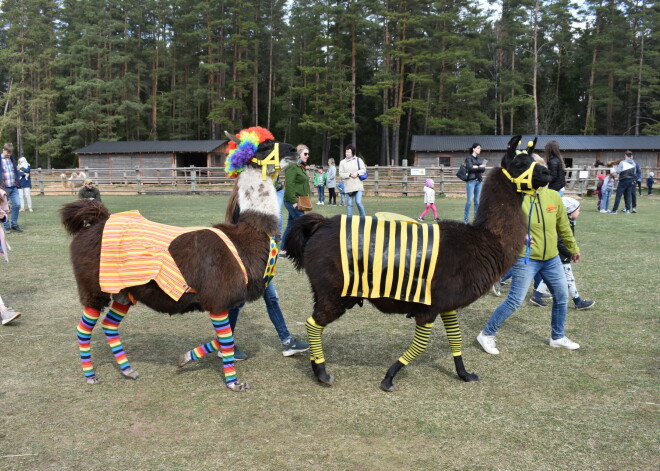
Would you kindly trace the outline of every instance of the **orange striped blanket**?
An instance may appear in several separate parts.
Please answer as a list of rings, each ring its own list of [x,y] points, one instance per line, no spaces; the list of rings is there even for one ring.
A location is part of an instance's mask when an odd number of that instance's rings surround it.
[[[216,233],[227,245],[242,269],[244,280],[247,286],[247,273],[233,243],[221,230],[207,227],[176,227],[149,221],[136,210],[112,214],[105,225],[102,240],[99,279],[101,290],[107,293],[117,293],[123,288],[142,285],[152,280],[156,281],[160,288],[177,302],[184,293],[192,289],[185,280],[169,251],[170,242],[180,235],[188,232],[200,230],[209,230]]]

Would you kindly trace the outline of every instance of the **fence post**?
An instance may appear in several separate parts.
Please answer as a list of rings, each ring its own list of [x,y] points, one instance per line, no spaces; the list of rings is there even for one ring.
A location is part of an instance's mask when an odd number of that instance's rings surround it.
[[[42,169],[38,167],[37,171],[38,177],[37,176],[39,187],[39,191],[40,195],[45,195],[45,187],[43,178]]]
[[[196,180],[197,172],[193,164],[190,166],[191,178],[191,190],[192,192],[196,192]]]
[[[136,175],[137,189],[137,193],[138,195],[143,193],[143,192],[142,183],[143,185],[142,179],[140,174],[140,170],[139,166],[136,166],[135,169]]]
[[[439,191],[440,194],[444,194],[444,182],[445,184],[444,177],[444,173],[443,168],[444,170],[444,166],[442,163],[440,166],[439,179],[439,184],[440,182],[439,188],[440,186]]]
[[[378,183],[379,175],[379,165],[375,165],[374,168],[374,196],[378,196],[379,192],[379,187]]]
[[[403,174],[402,181],[402,196],[407,196],[407,191],[408,193],[407,186],[407,167],[402,167]]]

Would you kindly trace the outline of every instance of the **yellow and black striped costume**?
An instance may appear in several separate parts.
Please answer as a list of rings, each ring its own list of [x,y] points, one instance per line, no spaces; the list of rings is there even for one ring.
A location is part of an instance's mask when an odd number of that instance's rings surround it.
[[[386,297],[408,302],[413,302],[431,305],[431,283],[435,270],[439,251],[440,237],[440,229],[438,224],[419,224],[402,220],[388,220],[371,217],[349,217],[341,215],[340,240],[342,268],[344,282],[342,296],[374,298]]]

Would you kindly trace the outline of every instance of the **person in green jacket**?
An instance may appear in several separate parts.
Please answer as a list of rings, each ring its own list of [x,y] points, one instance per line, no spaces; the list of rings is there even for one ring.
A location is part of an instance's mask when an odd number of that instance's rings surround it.
[[[495,334],[504,321],[520,307],[526,298],[527,291],[535,275],[539,273],[553,294],[553,302],[551,318],[551,336],[548,344],[553,347],[560,347],[572,350],[578,349],[580,345],[565,337],[564,326],[567,312],[568,292],[562,262],[559,256],[557,243],[559,234],[571,256],[571,261],[579,262],[581,258],[578,247],[572,232],[564,204],[558,192],[547,188],[539,188],[535,194],[523,196],[522,210],[529,223],[529,242],[522,250],[516,263],[511,270],[512,276],[511,287],[507,298],[495,310],[476,340],[488,354],[499,354],[495,341]]]
[[[300,143],[297,147],[299,158],[297,165],[288,165],[285,170],[285,186],[283,203],[289,215],[287,225],[281,240],[281,247],[283,247],[287,236],[290,231],[292,221],[305,214],[297,208],[297,200],[298,196],[310,196],[310,191],[309,178],[307,174],[306,167],[309,156],[309,148],[305,145]],[[279,256],[283,258],[287,256],[285,251],[280,251]]]

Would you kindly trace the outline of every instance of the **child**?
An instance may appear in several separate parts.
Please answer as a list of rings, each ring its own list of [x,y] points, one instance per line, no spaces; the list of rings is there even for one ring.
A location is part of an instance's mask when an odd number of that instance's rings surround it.
[[[597,193],[598,199],[597,206],[597,210],[601,210],[602,196],[602,188],[605,177],[605,175],[600,173],[597,177],[598,180],[597,185]]]
[[[616,173],[613,169],[610,174],[603,179],[602,192],[602,200],[600,208],[600,213],[608,213],[609,202],[613,191],[616,177]]]
[[[324,172],[323,167],[319,167],[315,173],[313,182],[317,189],[318,195],[318,200],[317,205],[324,205],[325,197],[324,193],[324,189],[326,181],[326,175]]]
[[[425,210],[421,214],[418,219],[419,221],[423,221],[425,216],[430,209],[432,209],[434,216],[434,221],[439,221],[436,207],[434,203],[435,198],[434,183],[433,179],[426,179],[426,184],[424,188],[424,196]]]
[[[649,196],[653,195],[652,191],[652,187],[654,182],[654,172],[650,172],[648,177],[647,180],[648,196]]]
[[[337,189],[340,195],[340,204],[341,206],[345,206],[347,198],[345,191],[344,181],[338,181],[337,184]]]
[[[579,295],[575,280],[571,266],[571,254],[564,245],[560,236],[558,242],[559,256],[562,261],[569,293],[574,302],[576,310],[584,310],[593,306],[596,301],[582,299]],[[564,196],[562,199],[566,208],[572,232],[575,232],[575,221],[580,214],[580,203],[574,198]],[[543,293],[549,292],[545,282],[541,282],[534,294],[536,296],[537,291]],[[543,304],[536,302],[532,304],[541,305]]]

